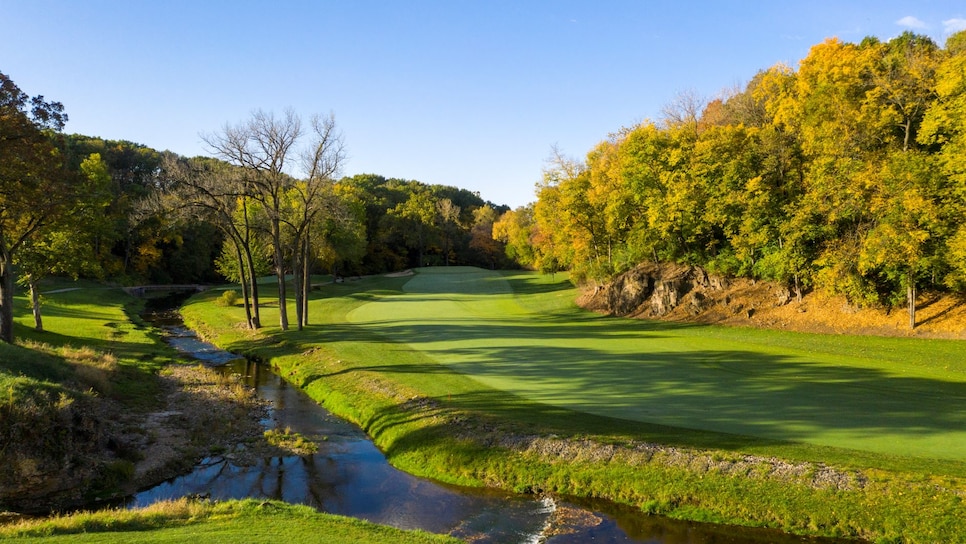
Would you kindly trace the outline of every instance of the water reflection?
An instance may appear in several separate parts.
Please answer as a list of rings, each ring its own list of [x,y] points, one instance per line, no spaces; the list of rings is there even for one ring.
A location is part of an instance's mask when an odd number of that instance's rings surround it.
[[[477,543],[525,543],[576,544],[581,543],[722,544],[836,542],[831,540],[801,538],[770,531],[683,522],[642,514],[637,510],[607,502],[581,499],[540,498],[475,488],[461,488],[415,477],[392,467],[361,429],[329,413],[302,392],[265,367],[228,354],[197,339],[191,331],[184,328],[177,313],[163,309],[181,301],[175,297],[169,302],[153,303],[144,317],[167,332],[170,344],[210,364],[240,375],[273,405],[266,426],[292,429],[319,444],[318,452],[312,455],[271,457],[245,463],[243,447],[218,457],[204,459],[192,472],[135,495],[129,505],[144,506],[159,500],[195,495],[214,499],[263,498],[309,505],[326,512],[350,516],[405,529],[419,529],[456,536]]]

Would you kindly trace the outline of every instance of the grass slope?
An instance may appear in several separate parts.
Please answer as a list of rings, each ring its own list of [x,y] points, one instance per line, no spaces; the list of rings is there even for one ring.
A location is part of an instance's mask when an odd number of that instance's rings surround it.
[[[331,410],[364,426],[394,465],[410,472],[455,483],[606,498],[672,517],[774,527],[791,532],[912,542],[963,542],[966,537],[964,506],[966,463],[962,459],[960,397],[952,396],[946,406],[932,398],[937,392],[962,394],[962,370],[956,343],[816,336],[741,329],[684,326],[605,318],[577,309],[566,277],[450,268],[419,270],[413,278],[372,278],[330,285],[312,295],[309,326],[301,331],[279,331],[277,310],[268,304],[262,311],[263,330],[241,329],[242,308],[217,308],[210,293],[195,298],[183,311],[188,323],[224,347],[260,357]],[[877,397],[887,408],[867,433],[862,427],[872,416],[847,414],[852,405],[874,410],[876,403],[855,396]],[[939,458],[918,434],[946,438],[955,453]],[[916,443],[917,452],[873,438],[879,429]],[[846,478],[843,486],[822,479],[828,464]],[[691,420],[662,407],[663,398],[685,409]],[[790,413],[782,398],[803,405]],[[833,410],[845,423],[820,415]],[[887,397],[905,394],[906,406]],[[722,432],[722,426],[746,433]]]

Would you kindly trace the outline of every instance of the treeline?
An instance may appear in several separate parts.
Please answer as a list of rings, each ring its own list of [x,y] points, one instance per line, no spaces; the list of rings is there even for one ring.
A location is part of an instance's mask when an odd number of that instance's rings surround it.
[[[343,157],[342,140],[332,116],[311,118],[305,125],[292,111],[279,116],[258,111],[247,121],[205,138],[214,157],[188,158],[129,142],[62,133],[68,118],[61,104],[25,94],[10,78],[0,72],[0,340],[13,342],[13,294],[16,282],[31,290],[36,328],[42,329],[38,283],[48,275],[100,278],[124,284],[238,281],[244,288],[250,326],[258,327],[257,277],[275,273],[281,298],[285,299],[287,285],[294,285],[299,327],[308,322],[304,307],[312,274],[361,275],[394,271],[416,266],[462,264],[492,268],[512,266],[502,244],[491,237],[493,222],[509,208],[484,201],[478,194],[453,187],[370,175],[338,178]],[[285,311],[281,325],[288,328]]]
[[[856,305],[895,305],[908,300],[913,324],[916,289],[948,289],[963,293],[966,283],[966,31],[951,36],[942,49],[926,36],[907,33],[885,42],[870,37],[857,44],[830,39],[813,47],[797,69],[779,65],[759,73],[744,87],[707,103],[687,94],[666,109],[663,123],[646,122],[617,132],[591,150],[582,162],[555,155],[538,188],[538,201],[500,217],[495,232],[522,263],[545,270],[569,268],[578,280],[605,280],[647,259],[700,265],[718,273],[786,282],[797,294],[815,287],[846,295]]]

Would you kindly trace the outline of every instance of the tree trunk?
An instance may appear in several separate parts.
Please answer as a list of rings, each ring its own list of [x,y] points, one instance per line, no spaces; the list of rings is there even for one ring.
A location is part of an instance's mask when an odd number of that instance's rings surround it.
[[[32,305],[32,311],[35,323],[35,331],[43,332],[43,327],[41,311],[40,292],[36,281],[32,279],[29,282],[29,286]]]
[[[915,329],[916,325],[916,288],[913,282],[910,281],[907,287],[907,295],[910,329]]]
[[[285,272],[285,265],[281,242],[280,224],[276,217],[272,222],[272,235],[274,248],[278,295],[279,317],[280,327],[282,331],[288,330],[289,326],[287,312],[287,302]]]
[[[303,308],[302,299],[304,295],[302,287],[304,282],[303,277],[303,271],[301,261],[302,254],[301,247],[301,241],[296,234],[296,240],[292,248],[293,252],[292,257],[293,284],[296,316],[296,327],[300,332],[303,328]]]
[[[243,248],[246,261],[246,265],[248,269],[248,276],[250,284],[250,290],[252,301],[252,310],[253,314],[251,324],[253,329],[260,329],[260,307],[258,291],[257,275],[257,271],[254,263],[254,259],[251,254],[251,250],[246,244]]]
[[[302,300],[302,320],[303,326],[308,326],[309,322],[308,315],[309,317],[308,306],[309,294],[311,290],[311,281],[309,257],[310,253],[310,246],[309,233],[306,232],[303,243],[302,272],[303,284],[301,287],[303,291]]]
[[[246,315],[246,322],[250,330],[254,329],[251,309],[249,288],[248,283],[248,275],[246,269],[246,264],[238,243],[233,240],[236,256],[237,265],[239,270],[239,276],[242,293],[243,303]]]
[[[0,340],[11,344],[14,342],[13,327],[13,291],[14,287],[12,267],[12,256],[6,250],[0,253]]]

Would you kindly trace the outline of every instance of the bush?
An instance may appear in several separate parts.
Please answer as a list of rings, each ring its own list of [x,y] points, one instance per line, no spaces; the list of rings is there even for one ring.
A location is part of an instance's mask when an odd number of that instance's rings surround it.
[[[230,307],[236,305],[240,297],[237,291],[233,290],[227,290],[222,293],[221,297],[215,302],[220,306],[225,307]]]

